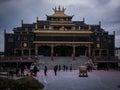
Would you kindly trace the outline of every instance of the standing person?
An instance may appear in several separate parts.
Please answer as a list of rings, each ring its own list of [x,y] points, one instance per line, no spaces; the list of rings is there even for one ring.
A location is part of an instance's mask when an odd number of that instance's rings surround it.
[[[35,66],[33,62],[30,67],[30,72],[32,76],[34,72],[33,69],[34,71],[34,66]]]
[[[44,69],[44,75],[47,76],[47,66],[45,66]]]
[[[34,72],[34,76],[37,76],[37,73],[38,69],[36,65],[35,64],[33,71]]]
[[[70,64],[70,73],[72,70],[72,64]]]
[[[57,73],[58,66],[57,64],[54,68],[54,71],[56,77]]]
[[[21,66],[21,76],[24,76],[24,68],[25,67]]]
[[[16,76],[19,77],[19,67],[17,67],[16,70]]]
[[[67,72],[68,69],[68,66],[65,67]]]

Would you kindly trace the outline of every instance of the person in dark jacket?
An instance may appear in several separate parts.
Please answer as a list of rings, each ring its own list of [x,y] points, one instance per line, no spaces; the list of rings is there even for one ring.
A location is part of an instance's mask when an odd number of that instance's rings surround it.
[[[34,72],[34,76],[37,76],[37,73],[38,69],[36,65],[35,64],[33,71]]]
[[[70,73],[72,70],[72,64],[70,64]]]
[[[54,68],[55,77],[57,74],[58,66],[57,64]]]
[[[45,66],[44,69],[44,75],[47,76],[47,66]]]

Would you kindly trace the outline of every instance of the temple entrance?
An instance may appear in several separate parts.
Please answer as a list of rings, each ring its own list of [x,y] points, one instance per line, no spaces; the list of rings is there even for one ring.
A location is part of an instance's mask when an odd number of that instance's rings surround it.
[[[21,56],[22,55],[22,51],[20,50],[16,50],[16,56]]]
[[[85,56],[86,55],[87,47],[85,46],[77,46],[75,49],[76,53],[75,51],[75,56]]]
[[[51,47],[46,45],[41,45],[43,46],[39,46],[38,49],[38,55],[50,56],[51,54]]]
[[[51,52],[53,51],[53,57],[54,56],[72,56],[74,49],[73,51],[73,46],[71,45],[72,46],[62,45],[53,46],[53,50],[52,49],[51,44],[50,46],[46,45],[42,45],[38,47],[38,55],[51,56]],[[84,46],[75,46],[75,56],[86,56],[88,52],[88,47]]]
[[[54,49],[54,54],[57,56],[71,56],[73,51],[73,50],[72,46],[69,46],[62,45],[58,46],[55,46]]]

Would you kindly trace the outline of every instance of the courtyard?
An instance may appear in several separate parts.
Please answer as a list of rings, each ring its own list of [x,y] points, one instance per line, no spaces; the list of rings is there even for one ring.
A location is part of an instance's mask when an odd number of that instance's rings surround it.
[[[48,70],[47,75],[48,76],[44,76],[44,73],[42,69],[38,74],[36,78],[40,81],[45,85],[45,88],[42,90],[120,90],[120,71],[111,70],[107,71],[101,70],[93,70],[92,72],[88,72],[88,77],[79,77],[79,71],[77,70],[73,70],[72,72],[68,71],[66,72],[62,71],[62,70],[57,73],[57,76],[55,76],[53,70]]]

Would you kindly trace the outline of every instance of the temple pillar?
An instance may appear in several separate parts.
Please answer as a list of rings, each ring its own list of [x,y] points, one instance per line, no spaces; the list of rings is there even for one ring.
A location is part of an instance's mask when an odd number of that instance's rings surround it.
[[[16,56],[16,49],[14,49],[14,56]]]
[[[91,57],[91,45],[88,45],[88,59],[92,58]]]
[[[73,45],[73,50],[72,59],[75,60],[75,45]]]
[[[51,45],[51,60],[54,60],[53,56],[54,50],[54,45]]]
[[[31,50],[29,48],[29,60],[31,57]]]
[[[99,50],[99,56],[101,56],[102,50]]]
[[[35,55],[38,55],[38,45],[36,43],[35,48]]]
[[[23,49],[22,48],[21,53],[23,57],[24,53]]]

